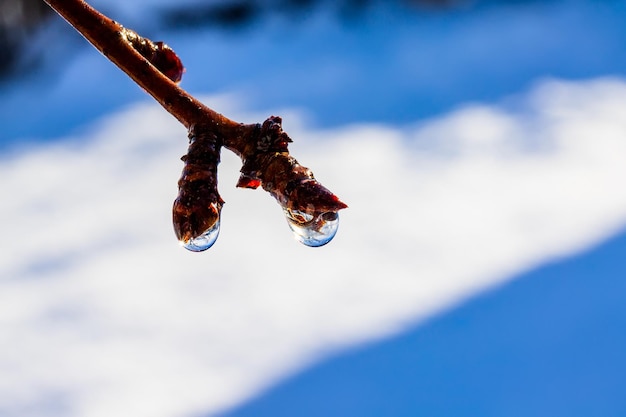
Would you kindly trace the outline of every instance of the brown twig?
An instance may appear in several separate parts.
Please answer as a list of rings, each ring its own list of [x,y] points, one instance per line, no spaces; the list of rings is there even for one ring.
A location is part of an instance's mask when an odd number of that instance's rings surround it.
[[[162,42],[153,42],[139,35],[100,13],[82,0],[44,0],[64,18],[105,56],[114,63],[148,93],[189,130],[190,145],[188,153],[183,159],[185,166],[179,184],[179,195],[175,202],[173,212],[174,228],[179,239],[186,244],[191,244],[190,250],[204,250],[212,245],[193,246],[193,240],[209,234],[216,238],[222,201],[217,191],[217,167],[221,145],[232,151],[242,158],[243,166],[237,187],[254,188],[261,186],[273,196],[284,209],[291,227],[296,232],[305,230],[303,243],[318,246],[330,240],[310,238],[310,233],[316,233],[336,223],[336,212],[347,207],[332,193],[315,180],[311,171],[301,165],[289,154],[288,143],[292,141],[283,130],[281,117],[272,116],[262,124],[244,124],[235,122],[209,108],[182,89],[177,84],[183,72],[182,64],[174,52]]]
[[[45,0],[50,6],[90,42],[99,51],[123,71],[184,125],[188,130],[193,124],[212,122],[216,130],[230,130],[238,128],[242,125],[235,122],[212,110],[186,92],[164,75],[131,45],[127,36],[127,29],[117,22],[104,15],[82,0]]]

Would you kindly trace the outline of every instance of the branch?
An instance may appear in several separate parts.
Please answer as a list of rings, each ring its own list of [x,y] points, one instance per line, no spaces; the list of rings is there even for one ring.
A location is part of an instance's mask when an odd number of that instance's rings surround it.
[[[299,241],[310,246],[320,246],[331,240],[337,230],[338,220],[337,211],[348,207],[316,180],[310,170],[302,166],[289,154],[288,145],[292,140],[282,129],[282,119],[273,115],[262,124],[244,124],[235,122],[209,108],[178,86],[184,69],[177,55],[164,42],[152,42],[105,16],[81,0],[44,0],[106,57],[122,70],[188,129],[190,143],[187,155],[182,158],[185,164],[179,183],[179,195],[174,203],[173,212],[174,230],[181,243],[188,249],[195,251],[208,249],[215,241],[219,232],[219,218],[223,202],[217,190],[217,167],[222,146],[234,152],[241,158],[243,165],[237,187],[256,188],[260,186],[274,197],[284,210],[289,225]]]

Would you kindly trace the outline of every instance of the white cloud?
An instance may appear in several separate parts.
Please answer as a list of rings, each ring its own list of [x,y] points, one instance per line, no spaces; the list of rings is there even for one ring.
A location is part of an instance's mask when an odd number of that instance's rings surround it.
[[[518,101],[497,107],[473,105],[414,127],[354,126],[325,131],[309,131],[293,115],[285,116],[285,128],[295,140],[293,154],[351,206],[342,216],[338,237],[326,247],[311,250],[293,241],[278,206],[264,192],[234,189],[240,164],[231,154],[224,154],[220,172],[220,190],[225,201],[220,239],[210,251],[198,254],[179,249],[170,222],[170,211],[182,165],[179,158],[186,150],[186,132],[156,106],[137,106],[103,120],[82,135],[25,152],[0,162],[0,226],[2,230],[0,267],[0,414],[27,416],[180,416],[226,408],[323,354],[360,341],[385,336],[541,262],[586,248],[618,230],[626,221],[626,195],[621,190],[626,171],[626,84],[619,80],[603,79],[582,83],[546,82]],[[206,102],[238,120],[259,121],[263,118],[238,114],[224,98],[208,98]]]

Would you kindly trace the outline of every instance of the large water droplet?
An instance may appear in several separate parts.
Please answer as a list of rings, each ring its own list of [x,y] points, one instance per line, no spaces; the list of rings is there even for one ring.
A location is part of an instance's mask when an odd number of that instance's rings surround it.
[[[294,237],[302,244],[312,247],[317,247],[325,245],[333,239],[338,229],[339,221],[337,212],[327,212],[314,216],[310,214],[295,210],[284,209],[284,211],[290,228],[294,234]]]
[[[219,218],[213,226],[197,237],[190,239],[186,241],[181,240],[180,243],[183,247],[191,251],[195,252],[199,252],[204,251],[210,248],[216,241],[218,237],[220,228],[220,223]]]

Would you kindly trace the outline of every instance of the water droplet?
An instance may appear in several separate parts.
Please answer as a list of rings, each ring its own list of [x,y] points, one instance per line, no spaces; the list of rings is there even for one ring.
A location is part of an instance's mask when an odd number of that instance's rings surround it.
[[[204,251],[210,248],[216,241],[218,237],[220,228],[220,223],[219,218],[213,226],[200,235],[195,238],[192,238],[186,241],[181,240],[180,243],[185,249],[195,252],[199,252]]]
[[[338,229],[339,221],[337,212],[326,212],[315,216],[301,211],[285,209],[284,211],[290,228],[294,234],[294,237],[302,244],[312,247],[317,247],[325,245],[333,239]]]

